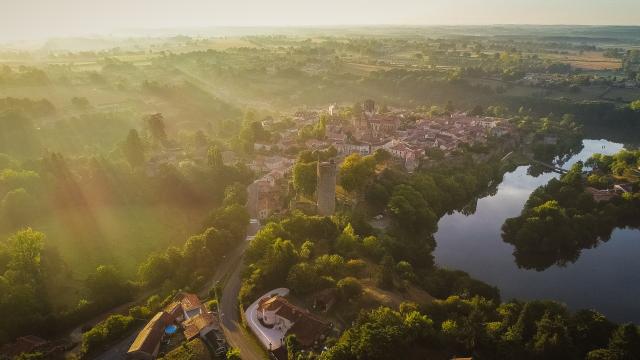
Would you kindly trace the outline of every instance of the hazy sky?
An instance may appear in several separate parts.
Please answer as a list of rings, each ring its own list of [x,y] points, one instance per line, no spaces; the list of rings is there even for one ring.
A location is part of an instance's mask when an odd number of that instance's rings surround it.
[[[273,26],[375,24],[422,24],[427,25],[450,24],[601,24],[640,25],[640,0],[230,0],[226,1],[218,0],[0,0],[0,40],[25,39],[37,37],[105,33],[124,28],[137,28],[141,29],[160,28],[262,25]]]

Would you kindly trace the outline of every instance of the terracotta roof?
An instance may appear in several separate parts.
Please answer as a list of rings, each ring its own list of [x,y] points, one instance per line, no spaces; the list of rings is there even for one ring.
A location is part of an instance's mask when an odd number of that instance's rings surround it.
[[[302,315],[305,311],[290,303],[283,297],[278,295],[267,299],[259,303],[258,310],[275,311],[277,315],[286,319],[292,322],[297,321]]]
[[[181,315],[182,315],[182,307],[180,302],[175,301],[165,307],[164,311],[171,315],[172,317],[176,318]]]
[[[293,326],[289,329],[288,333],[295,334],[298,341],[304,346],[309,346],[313,345],[314,341],[320,337],[329,327],[327,323],[307,313],[304,317],[295,322]]]
[[[202,304],[199,298],[196,294],[183,292],[176,297],[180,302],[182,305],[184,311],[187,312],[196,308],[201,308]]]
[[[206,312],[189,319],[183,322],[182,325],[184,328],[184,335],[187,340],[190,340],[198,336],[200,332],[204,329],[213,325],[218,326],[218,322],[216,317],[214,313],[210,312]]]
[[[259,303],[258,310],[275,311],[277,315],[290,321],[294,324],[288,332],[296,335],[299,342],[305,346],[310,346],[328,327],[327,323],[312,314],[306,310],[292,304],[285,298],[281,296],[275,296],[270,298],[261,300]]]
[[[281,306],[283,301],[286,301],[283,297],[279,296],[272,296],[274,297],[260,299],[259,303],[258,310],[262,310],[273,311],[277,309]]]
[[[162,339],[165,329],[174,319],[171,315],[164,311],[161,311],[154,316],[145,326],[140,332],[130,347],[127,353],[137,352],[141,352],[149,354],[153,354]]]

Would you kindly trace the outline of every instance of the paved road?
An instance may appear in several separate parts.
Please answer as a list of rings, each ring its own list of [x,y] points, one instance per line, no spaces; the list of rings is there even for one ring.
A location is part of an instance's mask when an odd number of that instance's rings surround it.
[[[140,294],[132,301],[118,306],[93,318],[93,319],[87,321],[73,329],[69,335],[72,343],[77,344],[74,348],[68,351],[68,355],[79,355],[81,350],[81,345],[83,333],[82,328],[91,328],[111,315],[116,314],[120,314],[127,315],[129,308],[137,304],[141,303],[155,292],[152,290],[147,290]],[[131,342],[133,342],[132,338]]]
[[[241,285],[242,260],[241,257],[234,263],[235,267],[226,282],[220,301],[222,323],[226,339],[231,346],[240,349],[241,358],[244,360],[258,360],[267,358],[264,350],[260,348],[255,339],[242,328],[238,307],[238,296]],[[246,243],[241,246],[244,252],[250,240],[260,228],[259,224],[253,223],[247,237]]]
[[[234,287],[235,295],[231,295],[228,284],[224,289],[221,303],[223,315],[225,312],[224,306],[234,306],[237,310],[237,297],[240,287],[240,274],[242,261],[242,257],[248,245],[249,241],[245,241],[230,253],[226,255],[225,259],[221,262],[212,278],[199,294],[203,299],[208,295],[208,291],[216,282],[221,281],[230,274],[236,277],[237,285]],[[126,353],[140,331],[144,327],[144,323],[129,336],[110,347],[107,351],[96,357],[95,360],[116,360],[125,359]],[[246,360],[255,359],[261,359],[265,356],[252,357],[261,349],[250,350],[257,347],[253,341],[253,347],[248,347],[249,350],[244,350],[246,342],[252,339],[238,339],[237,331],[241,331],[238,327],[228,333],[237,341],[229,341],[230,344],[241,349],[242,358]],[[259,223],[250,223],[247,230],[247,240],[252,238],[256,234],[260,227]],[[225,311],[233,315],[237,318],[237,311]],[[229,298],[235,301],[235,305],[230,304]],[[128,309],[128,306],[123,305],[122,308]],[[228,298],[225,302],[225,294]],[[226,317],[223,316],[223,323]]]

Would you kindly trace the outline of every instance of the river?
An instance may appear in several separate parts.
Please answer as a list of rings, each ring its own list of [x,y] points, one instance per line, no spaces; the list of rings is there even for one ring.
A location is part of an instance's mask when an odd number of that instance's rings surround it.
[[[532,191],[559,174],[547,173],[534,177],[527,174],[527,166],[521,166],[512,172],[505,174],[496,194],[479,200],[476,212],[468,217],[459,212],[443,217],[439,223],[439,229],[435,236],[437,243],[435,254],[436,263],[442,267],[467,271],[472,276],[498,287],[504,300],[515,298],[528,300],[537,299],[553,299],[567,304],[571,309],[590,308],[595,309],[615,321],[640,323],[640,230],[616,229],[608,242],[604,242],[592,249],[583,250],[580,257],[576,262],[563,267],[554,266],[542,271],[519,269],[515,263],[513,255],[513,246],[502,241],[501,228],[506,218],[518,216]],[[595,153],[612,154],[622,149],[624,145],[604,140],[584,140],[582,151],[568,160],[563,166],[567,168],[579,160],[585,160]]]

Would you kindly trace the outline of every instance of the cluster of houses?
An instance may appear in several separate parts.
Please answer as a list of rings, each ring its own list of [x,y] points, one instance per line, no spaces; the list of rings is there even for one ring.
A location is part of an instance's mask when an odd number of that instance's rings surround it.
[[[567,80],[567,74],[547,73],[527,73],[524,77],[516,82],[518,84],[537,87],[551,87],[566,84]],[[633,89],[640,87],[640,81],[622,76],[612,78],[603,76],[596,76],[598,75],[587,78],[583,83],[583,85],[606,85],[614,88]]]
[[[182,292],[178,294],[171,303],[153,317],[138,334],[127,352],[127,359],[138,360],[144,360],[155,359],[160,352],[161,345],[170,343],[172,337],[179,337],[178,341],[173,342],[177,344],[199,337],[215,348],[217,341],[214,330],[220,330],[219,320],[216,313],[207,310],[196,294]]]
[[[326,141],[315,141],[313,145],[318,148],[335,147],[341,155],[348,155],[354,153],[365,155],[371,154],[378,149],[383,149],[387,151],[409,171],[414,170],[419,164],[420,159],[424,158],[427,149],[440,149],[446,154],[457,149],[462,144],[471,144],[484,143],[492,136],[499,137],[507,135],[515,130],[505,119],[475,116],[460,112],[433,118],[408,121],[409,118],[415,118],[416,114],[408,111],[398,110],[381,114],[377,113],[372,103],[365,103],[361,116],[355,116],[352,122],[345,124],[329,125],[326,129]]]
[[[515,128],[508,122],[500,118],[474,116],[460,112],[433,118],[415,120],[420,115],[404,110],[396,110],[379,113],[374,102],[369,99],[363,103],[360,114],[353,116],[348,122],[340,118],[338,105],[331,105],[327,111],[299,111],[294,114],[295,128],[278,132],[279,140],[273,144],[254,144],[256,152],[270,155],[259,155],[247,165],[256,173],[264,174],[249,187],[249,211],[251,216],[262,219],[282,210],[286,205],[283,200],[283,196],[288,190],[286,179],[290,174],[295,161],[293,156],[274,155],[274,153],[288,154],[292,148],[301,146],[298,136],[298,129],[318,122],[322,116],[328,118],[323,139],[309,139],[304,142],[303,148],[309,150],[322,150],[332,147],[336,149],[340,159],[354,153],[365,156],[373,153],[379,149],[384,149],[399,163],[409,171],[413,171],[427,155],[427,149],[438,149],[446,156],[464,144],[472,145],[486,143],[490,137],[500,137],[514,133]],[[267,121],[262,125],[269,129],[270,123]]]
[[[304,110],[293,113],[293,127],[277,130],[277,140],[272,143],[254,143],[255,154],[247,166],[260,177],[248,187],[248,207],[251,218],[264,219],[285,209],[288,205],[285,200],[289,191],[288,182],[299,149],[322,150],[332,147],[337,150],[338,160],[351,154],[369,155],[380,149],[386,150],[395,160],[409,171],[413,171],[419,165],[421,160],[427,158],[429,149],[438,149],[446,156],[465,144],[472,145],[487,142],[490,137],[500,137],[511,134],[514,130],[510,123],[500,118],[474,116],[461,112],[429,118],[421,118],[421,114],[401,109],[381,112],[373,100],[366,100],[357,113],[349,117],[340,116],[345,112],[336,105],[331,105],[327,111]],[[147,170],[151,175],[157,172],[161,164],[169,163],[179,166],[187,162],[206,162],[206,148],[199,149],[188,157],[182,148],[166,149],[150,158],[147,165]],[[317,124],[323,117],[326,121],[323,139],[312,138],[302,142],[299,135],[300,129]],[[239,157],[231,151],[224,151],[223,162],[228,165],[235,163]],[[271,117],[262,122],[268,131],[275,123]]]
[[[282,195],[287,192],[288,181],[284,180],[290,175],[294,163],[294,159],[278,156],[271,156],[268,157],[257,155],[248,167],[258,174],[264,174],[247,187],[248,201],[247,207],[250,217],[263,220],[275,212],[282,210],[285,206]]]

